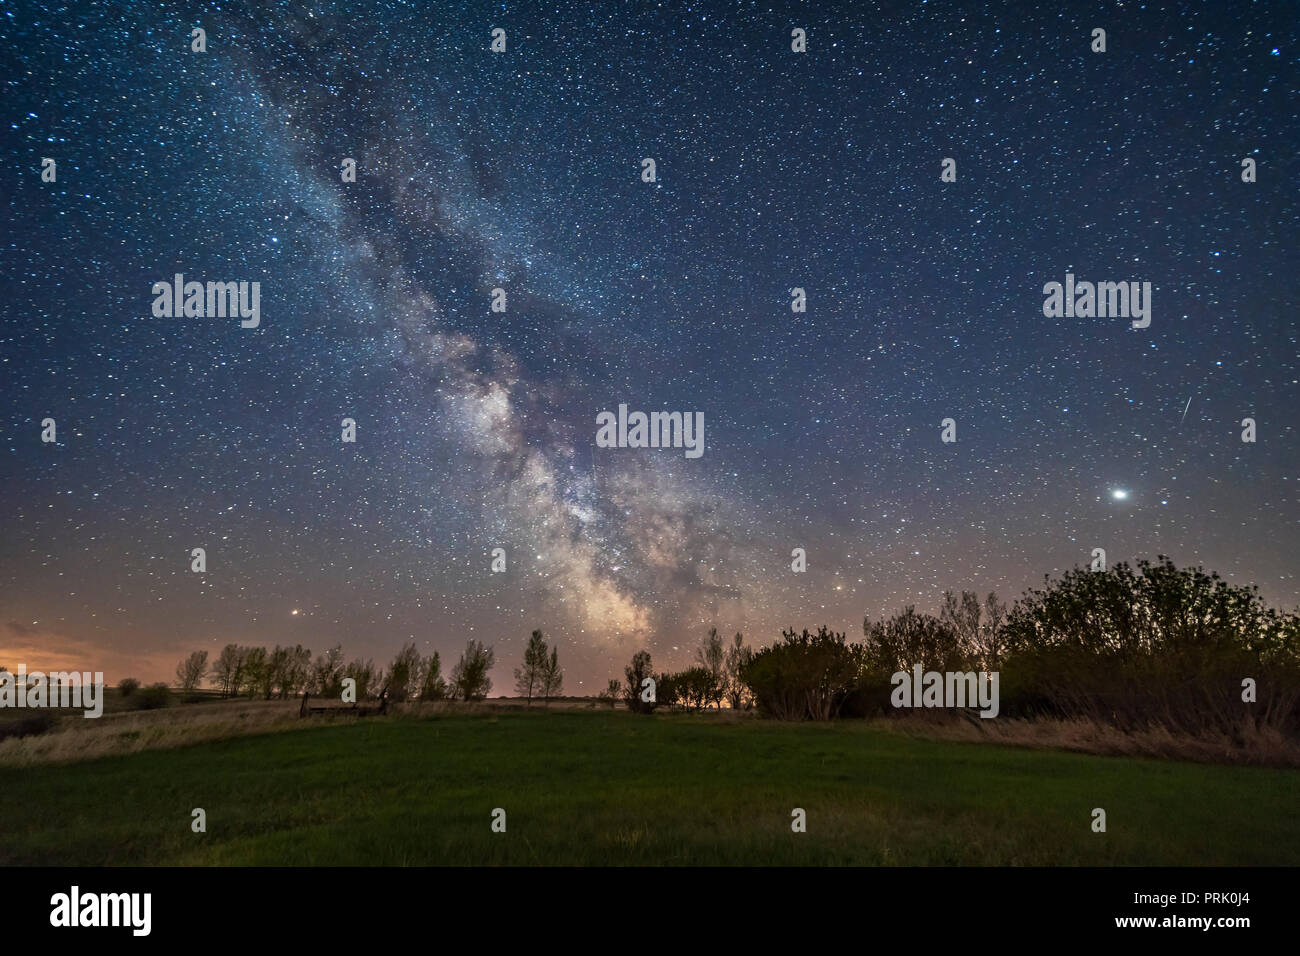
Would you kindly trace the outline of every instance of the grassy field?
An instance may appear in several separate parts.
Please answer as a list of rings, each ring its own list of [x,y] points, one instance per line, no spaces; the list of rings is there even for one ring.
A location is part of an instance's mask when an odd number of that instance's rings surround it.
[[[1191,764],[918,739],[855,723],[796,725],[709,715],[635,715],[620,711],[517,709],[477,714],[378,718],[64,764],[0,767],[0,862],[7,864],[400,864],[545,864],[1163,865],[1300,863],[1300,771]],[[490,832],[491,812],[499,806],[507,811],[507,833]],[[791,832],[791,809],[807,811],[807,833]],[[1092,808],[1106,809],[1108,833],[1090,829]],[[207,813],[207,833],[191,833],[191,809]]]

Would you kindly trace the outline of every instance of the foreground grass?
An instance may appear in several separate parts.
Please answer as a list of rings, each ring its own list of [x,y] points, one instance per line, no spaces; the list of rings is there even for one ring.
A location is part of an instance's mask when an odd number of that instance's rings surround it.
[[[215,864],[248,865],[427,864],[881,864],[1164,865],[1300,863],[1300,817],[1294,811],[1300,771],[1187,764],[917,739],[854,723],[798,725],[697,716],[558,710],[371,719],[285,734],[269,734],[69,764],[0,769],[0,862],[8,864]],[[190,832],[191,809],[207,810],[207,833]],[[791,809],[807,810],[807,833],[790,832]],[[1092,808],[1107,810],[1107,833],[1090,831]],[[490,832],[491,812],[506,809],[508,832]]]

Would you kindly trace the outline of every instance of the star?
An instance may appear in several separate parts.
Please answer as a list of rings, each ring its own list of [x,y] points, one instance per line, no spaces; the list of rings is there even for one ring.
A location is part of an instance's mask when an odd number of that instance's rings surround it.
[[[86,40],[58,3],[31,0],[5,24],[6,51],[21,66],[5,95],[12,187],[0,209],[6,308],[0,355],[5,465],[0,507],[0,646],[96,648],[148,681],[172,677],[183,632],[217,644],[296,645],[388,662],[413,635],[452,664],[470,632],[498,645],[501,686],[533,628],[564,648],[571,680],[605,683],[640,649],[655,650],[655,670],[687,667],[709,626],[766,646],[788,626],[847,630],[963,587],[1012,597],[1077,558],[1068,544],[1126,536],[1125,554],[1194,563],[1207,554],[1278,606],[1300,605],[1300,574],[1291,529],[1258,503],[1293,500],[1300,445],[1293,420],[1300,197],[1285,178],[1300,119],[1284,98],[1296,64],[1278,45],[1295,31],[1286,5],[1146,4],[1125,13],[1125,36],[1141,37],[1141,62],[1089,51],[1089,35],[1043,4],[1013,0],[1016,43],[954,4],[905,5],[884,31],[868,5],[808,5],[808,51],[792,52],[789,25],[750,5],[703,0],[691,7],[727,25],[707,42],[650,5],[602,20],[586,5],[511,4],[505,22],[482,23],[469,4],[431,26],[401,4],[376,4],[366,17],[228,0],[199,54],[164,4],[104,4],[96,35],[140,38],[146,56]],[[705,453],[596,445],[596,414],[619,408],[703,414]],[[151,287],[181,274],[199,283],[260,283],[257,328],[219,317],[155,317]],[[1042,288],[1071,274],[1079,283],[1151,283],[1148,329],[1111,317],[1046,317]],[[1259,414],[1258,442],[1242,443],[1237,423]],[[507,53],[487,48],[493,26],[508,31]],[[206,549],[206,573],[190,572],[190,548]],[[791,569],[794,548],[806,549],[807,574]],[[57,161],[57,180],[42,181],[42,157]]]

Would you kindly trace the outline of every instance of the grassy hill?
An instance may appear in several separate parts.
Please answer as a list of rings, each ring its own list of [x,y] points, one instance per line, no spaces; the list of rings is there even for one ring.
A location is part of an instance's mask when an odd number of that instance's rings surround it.
[[[853,722],[825,725],[730,720],[720,714],[641,716],[622,712],[534,708],[429,717],[376,718],[72,763],[0,768],[1,864],[521,864],[900,864],[1143,865],[1300,863],[1300,816],[1294,813],[1300,771],[1181,763],[917,739]],[[507,812],[507,833],[490,832],[491,813],[498,806]],[[207,833],[191,833],[191,809],[207,811]],[[791,810],[807,812],[807,833],[791,833]],[[1107,810],[1107,833],[1091,832],[1094,807]]]

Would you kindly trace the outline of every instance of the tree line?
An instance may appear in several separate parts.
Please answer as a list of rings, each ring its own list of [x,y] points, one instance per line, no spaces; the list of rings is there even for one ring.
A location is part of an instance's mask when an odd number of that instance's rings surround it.
[[[1288,733],[1300,732],[1300,615],[1266,607],[1256,588],[1232,585],[1200,568],[1180,569],[1162,555],[1157,562],[1122,563],[1103,571],[1075,569],[1028,592],[1010,608],[994,595],[946,592],[937,614],[918,613],[913,605],[883,620],[863,619],[861,642],[827,628],[782,631],[781,641],[762,648],[747,647],[740,632],[728,641],[714,627],[704,636],[691,666],[677,672],[654,672],[650,652],[642,650],[597,696],[612,707],[622,700],[631,711],[648,714],[661,706],[694,711],[725,706],[787,720],[823,720],[897,713],[890,701],[893,675],[919,667],[926,672],[998,672],[1002,715],[1087,718],[1131,729],[1158,724],[1180,731],[1235,733],[1244,721]],[[357,699],[387,694],[389,700],[482,700],[490,691],[495,651],[472,639],[446,679],[438,652],[423,658],[411,643],[404,646],[386,669],[360,657],[346,662],[340,645],[315,656],[300,645],[268,649],[228,644],[209,666],[207,651],[196,651],[177,666],[177,681],[182,690],[193,690],[207,677],[224,696],[283,698],[302,692],[339,697],[345,679],[354,679]],[[516,693],[529,702],[562,694],[563,674],[556,649],[535,629],[514,672]]]
[[[314,696],[341,697],[347,679],[354,681],[356,699],[372,699],[384,694],[392,701],[483,700],[492,688],[489,672],[495,663],[495,651],[472,638],[446,678],[438,650],[423,658],[412,643],[405,644],[386,669],[365,657],[346,661],[340,644],[316,655],[301,645],[268,648],[227,644],[210,663],[208,651],[195,651],[176,666],[176,682],[181,691],[194,691],[206,680],[225,697],[284,699],[305,692]]]
[[[946,592],[937,615],[917,612],[913,605],[879,622],[864,617],[860,643],[828,628],[783,631],[781,641],[757,650],[745,647],[740,633],[727,645],[712,628],[697,651],[695,665],[677,673],[653,673],[650,653],[641,650],[601,696],[612,703],[617,694],[632,711],[647,713],[664,706],[695,710],[727,704],[787,720],[818,720],[897,713],[889,701],[893,675],[919,666],[926,672],[999,672],[1003,715],[1087,718],[1129,729],[1159,724],[1178,731],[1235,733],[1246,723],[1290,733],[1300,733],[1300,615],[1266,607],[1256,588],[1233,585],[1200,568],[1180,569],[1162,555],[1157,562],[1122,563],[1104,571],[1075,569],[1028,592],[1010,608],[992,594]],[[654,699],[646,699],[645,679],[654,681]]]

